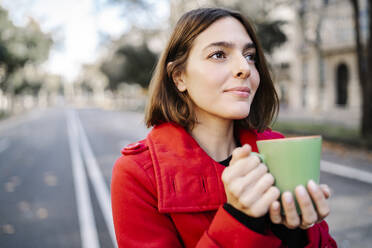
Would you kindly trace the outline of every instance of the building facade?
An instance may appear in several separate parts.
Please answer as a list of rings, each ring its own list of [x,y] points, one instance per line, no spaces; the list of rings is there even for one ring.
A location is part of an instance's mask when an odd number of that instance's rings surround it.
[[[350,0],[317,0],[315,1],[299,1],[293,6],[281,11],[287,11],[288,24],[285,29],[289,39],[282,49],[278,49],[273,55],[273,59],[282,95],[282,101],[287,104],[290,108],[301,109],[318,112],[326,112],[334,110],[359,114],[361,105],[361,95],[358,75],[353,16]],[[362,8],[360,14],[362,41],[366,42],[367,32],[367,10],[366,1],[362,0],[360,4]]]
[[[339,113],[359,119],[361,106],[361,90],[359,82],[355,41],[355,31],[352,7],[349,0],[295,0],[289,1],[285,4],[276,4],[281,1],[272,0],[251,4],[255,1],[229,1],[207,0],[191,1],[171,0],[171,24],[186,11],[196,7],[213,6],[236,6],[237,3],[244,8],[244,12],[251,16],[250,10],[254,9],[258,13],[269,13],[266,17],[275,20],[284,20],[283,30],[286,34],[288,41],[267,57],[273,71],[273,75],[280,97],[282,105],[291,110],[297,110],[326,115]],[[361,10],[359,14],[362,40],[365,44],[367,36],[367,0],[359,0]],[[263,17],[256,14],[252,19]]]

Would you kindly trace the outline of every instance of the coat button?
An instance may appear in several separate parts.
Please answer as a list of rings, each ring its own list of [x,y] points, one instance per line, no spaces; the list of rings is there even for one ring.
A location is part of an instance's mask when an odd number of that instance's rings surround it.
[[[123,148],[121,152],[123,155],[127,155],[134,154],[141,152],[147,149],[147,146],[143,143],[139,142],[135,142],[137,143],[130,144]]]
[[[125,147],[124,149],[127,150],[135,150],[141,147],[141,143],[137,142],[138,143],[131,144]]]

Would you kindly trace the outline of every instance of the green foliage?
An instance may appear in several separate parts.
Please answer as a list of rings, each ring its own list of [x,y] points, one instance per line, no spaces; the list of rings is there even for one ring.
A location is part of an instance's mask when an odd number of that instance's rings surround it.
[[[26,63],[26,60],[13,52],[15,46],[14,38],[17,32],[17,28],[13,24],[8,18],[8,14],[6,10],[5,10],[0,7],[0,63],[6,70],[8,74],[12,73],[17,67],[22,66]],[[0,86],[2,90],[4,87],[2,83]]]
[[[10,114],[6,111],[2,110],[0,110],[0,120],[7,118],[9,115]]]
[[[256,1],[235,1],[215,0],[211,0],[212,6],[223,7],[230,9],[237,10],[250,19],[254,24],[257,30],[257,35],[260,42],[265,52],[271,54],[275,48],[279,47],[287,41],[287,37],[282,29],[282,25],[286,23],[281,20],[273,20],[270,17],[270,13],[277,8],[283,5],[289,4],[287,0]]]
[[[5,74],[0,82],[0,89],[5,92],[11,92],[16,94],[21,93],[23,89],[30,88],[25,85],[17,89],[11,80],[13,75],[17,73],[27,64],[32,64],[36,65],[40,64],[48,58],[50,49],[53,43],[51,36],[42,32],[38,24],[31,19],[26,27],[20,27],[16,26],[9,20],[7,11],[0,7],[0,67],[5,68]],[[21,84],[27,84],[26,80]],[[29,87],[35,89],[34,85]]]
[[[137,27],[143,29],[156,29],[164,23],[159,22],[159,19],[154,10],[159,2],[167,2],[170,4],[170,0],[159,0],[155,1],[143,0],[107,0],[107,4],[115,5],[115,7],[120,8],[123,14],[122,15],[123,19],[127,22],[133,27]]]
[[[92,87],[89,83],[90,82],[84,81],[82,82],[81,82],[80,86],[83,92],[93,93],[91,92],[93,92],[93,88]]]
[[[157,60],[157,56],[148,49],[145,44],[139,47],[126,44],[119,47],[114,53],[110,60],[103,63],[100,69],[109,78],[109,88],[115,92],[121,82],[132,83],[138,83],[143,87],[147,87],[150,81],[152,72]],[[272,53],[274,49],[287,41],[287,37],[282,30],[283,21],[277,20],[272,21],[267,18],[262,18],[261,12],[254,14],[261,17],[259,22],[257,16],[252,16],[257,28],[257,34],[263,46],[263,49],[268,53]],[[130,21],[132,26],[136,26],[144,13],[146,18],[150,20],[153,15],[151,12],[154,2],[143,0],[109,0],[108,3],[117,5],[123,7],[125,17]],[[229,4],[225,1],[218,0],[214,0],[211,5],[241,10],[244,14],[248,8],[250,11],[255,4],[239,1],[234,5]],[[147,39],[145,29],[150,29],[149,24],[146,28],[142,27],[144,40],[144,44]]]
[[[109,78],[109,86],[111,90],[116,90],[119,84],[123,82],[130,83],[136,83],[140,84],[144,88],[148,87],[151,77],[154,68],[157,60],[157,55],[148,49],[147,45],[143,44],[140,46],[124,45],[118,48],[115,53],[114,57],[109,61],[103,63],[101,67],[101,71]]]
[[[29,64],[28,64],[12,73],[8,78],[7,81],[12,83],[7,85],[7,92],[16,95],[20,94],[25,93],[36,96],[38,92],[42,86],[43,80],[42,75],[36,71],[36,69]]]
[[[264,22],[258,23],[256,24],[257,28],[257,35],[262,45],[264,50],[270,54],[271,54],[276,47],[278,47],[283,44],[287,41],[287,37],[286,36],[283,32],[281,28],[281,26],[286,23],[283,21],[270,21],[272,22],[266,21],[268,22]]]
[[[13,92],[15,95],[23,93],[25,93],[36,96],[40,89],[41,89],[42,83],[43,82],[29,83],[28,81],[24,80],[25,81],[22,81],[20,85],[18,85],[14,88]]]

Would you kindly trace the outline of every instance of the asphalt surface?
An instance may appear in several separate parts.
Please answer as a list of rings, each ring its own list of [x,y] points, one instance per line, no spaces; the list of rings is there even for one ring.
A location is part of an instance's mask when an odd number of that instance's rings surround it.
[[[148,131],[144,126],[141,113],[107,111],[96,109],[78,109],[54,108],[45,110],[36,110],[29,113],[8,119],[0,122],[0,248],[34,247],[38,248],[51,247],[103,247],[108,248],[115,247],[110,212],[109,187],[113,163],[120,155],[121,148],[128,144],[144,138]],[[326,183],[333,189],[333,195],[330,201],[332,212],[327,219],[331,233],[338,243],[339,247],[371,247],[372,239],[372,181],[362,180],[358,176],[372,174],[372,163],[370,154],[346,149],[331,149],[329,147],[323,150],[322,159],[345,168],[356,169],[355,174],[341,171],[324,170],[321,174],[321,182]]]

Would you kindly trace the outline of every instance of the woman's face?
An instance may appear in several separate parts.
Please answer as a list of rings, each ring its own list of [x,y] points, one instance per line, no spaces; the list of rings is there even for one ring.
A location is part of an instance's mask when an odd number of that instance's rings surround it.
[[[255,47],[250,37],[241,23],[233,17],[227,17],[218,20],[201,33],[195,39],[186,64],[186,68],[175,81],[177,86],[180,91],[186,91],[196,106],[196,114],[199,121],[209,117],[227,119],[231,120],[242,119],[248,116],[252,102],[260,81],[260,77],[255,65]]]

